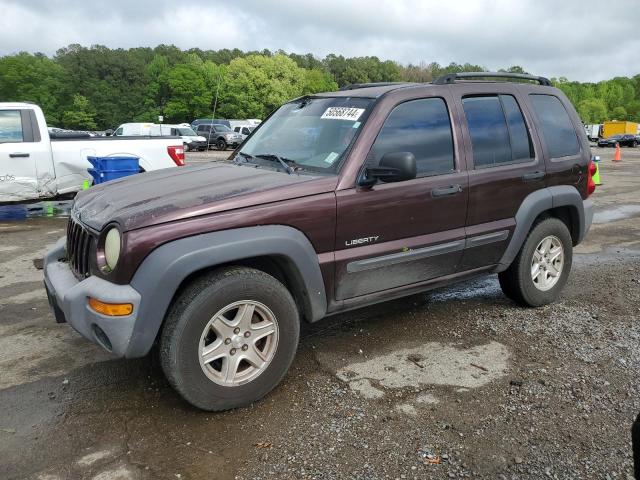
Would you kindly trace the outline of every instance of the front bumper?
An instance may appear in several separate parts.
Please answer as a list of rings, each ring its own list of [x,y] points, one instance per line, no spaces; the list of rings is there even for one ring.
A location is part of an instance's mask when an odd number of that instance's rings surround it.
[[[187,144],[190,150],[206,149],[207,147],[207,141],[192,141]]]
[[[86,338],[118,356],[125,357],[129,349],[140,307],[141,295],[129,285],[117,285],[94,276],[78,281],[65,259],[65,248],[66,238],[62,237],[44,259],[44,281],[48,297],[58,322],[67,322],[79,333]],[[108,303],[132,303],[134,312],[126,316],[113,317],[100,314],[91,309],[88,304],[89,297]]]

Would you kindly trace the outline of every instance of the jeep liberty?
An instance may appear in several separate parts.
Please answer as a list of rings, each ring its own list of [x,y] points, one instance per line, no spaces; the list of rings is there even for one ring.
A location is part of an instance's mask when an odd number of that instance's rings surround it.
[[[72,209],[67,233],[45,257],[45,285],[58,322],[69,322],[80,334],[121,358],[145,357],[156,344],[162,367],[171,385],[190,403],[202,409],[215,411],[248,405],[271,391],[287,372],[297,349],[301,322],[315,322],[328,315],[424,291],[480,275],[497,273],[502,291],[520,305],[535,307],[556,301],[568,278],[572,264],[572,248],[581,242],[591,224],[594,165],[583,126],[568,99],[545,78],[501,73],[450,74],[429,84],[366,84],[295,99],[274,111],[225,162],[151,172],[109,182],[79,193]]]

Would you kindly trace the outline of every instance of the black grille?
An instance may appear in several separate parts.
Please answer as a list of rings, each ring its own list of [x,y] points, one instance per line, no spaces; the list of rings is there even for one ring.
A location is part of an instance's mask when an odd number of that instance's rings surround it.
[[[70,218],[68,223],[67,232],[67,242],[66,244],[67,258],[72,270],[77,277],[85,277],[89,275],[89,264],[91,241],[91,234],[80,224]]]

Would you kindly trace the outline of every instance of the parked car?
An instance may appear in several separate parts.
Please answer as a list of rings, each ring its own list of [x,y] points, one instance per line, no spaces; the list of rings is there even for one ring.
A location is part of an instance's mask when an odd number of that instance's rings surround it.
[[[56,318],[119,357],[142,357],[157,343],[162,367],[172,386],[191,404],[206,410],[222,410],[251,404],[272,390],[286,374],[296,352],[301,322],[315,322],[329,315],[423,291],[486,274],[497,274],[503,292],[520,305],[535,307],[555,302],[565,285],[571,269],[573,248],[583,240],[592,222],[595,167],[580,119],[565,95],[545,78],[501,73],[481,73],[474,76],[513,77],[541,84],[489,81],[463,82],[469,74],[449,75],[430,84],[389,84],[306,96],[283,105],[235,152],[235,164],[220,162],[186,169],[177,177],[166,171],[137,176],[80,193],[73,206],[66,239],[62,238],[44,259],[45,283]],[[316,132],[314,144],[298,144],[304,130]]]
[[[158,124],[147,122],[133,122],[131,123],[126,123],[122,124],[113,132],[113,136],[159,136],[170,135],[170,126],[163,124]]]
[[[213,119],[210,118],[206,119],[197,119],[192,122],[191,125],[192,128],[197,131],[197,126],[201,124],[211,124],[224,125],[230,128],[230,121],[225,119]]]
[[[621,146],[632,147],[637,147],[639,143],[639,138],[637,135],[629,134],[620,134],[618,135],[614,135],[607,138],[598,140],[597,147],[615,147],[617,143]]]
[[[234,132],[239,133],[242,137],[242,141],[244,141],[251,133],[255,128],[255,126],[253,125],[238,125],[233,128]]]
[[[208,148],[207,138],[203,136],[198,135],[192,128],[179,125],[172,125],[170,132],[171,135],[179,136],[182,138],[185,151],[189,151],[194,150],[203,151]]]
[[[142,123],[126,123],[119,126],[112,135],[117,136],[162,136],[166,135],[170,136],[181,137],[185,151],[194,150],[204,151],[207,147],[207,139],[196,134],[191,127],[181,125]]]
[[[220,124],[199,124],[196,131],[198,135],[204,137],[207,143],[208,147],[214,146],[219,150],[226,150],[229,146],[234,148],[241,144],[243,140],[243,136],[232,131],[228,126]]]
[[[179,137],[163,137],[149,138],[92,136],[87,132],[76,132],[53,130],[49,133],[42,110],[36,105],[29,103],[0,103],[0,202],[11,202],[54,197],[59,195],[72,194],[82,189],[86,180],[93,181],[87,170],[91,166],[86,156],[138,156],[142,171],[149,171],[184,165],[184,149]]]

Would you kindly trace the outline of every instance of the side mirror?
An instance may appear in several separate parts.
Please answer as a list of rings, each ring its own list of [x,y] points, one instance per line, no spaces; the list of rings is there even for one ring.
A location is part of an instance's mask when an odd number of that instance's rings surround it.
[[[414,179],[417,174],[417,170],[415,156],[410,152],[391,152],[383,155],[378,166],[366,168],[361,178],[358,183],[361,186],[372,186],[379,180],[386,183],[395,182],[399,182]]]

